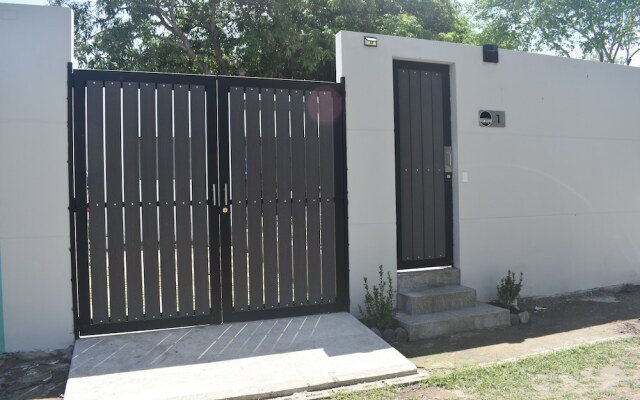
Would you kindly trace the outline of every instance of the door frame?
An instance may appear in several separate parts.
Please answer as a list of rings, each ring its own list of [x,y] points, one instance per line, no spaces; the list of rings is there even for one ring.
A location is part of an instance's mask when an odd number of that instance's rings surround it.
[[[393,66],[394,135],[395,159],[396,226],[397,266],[398,270],[443,266],[453,266],[454,262],[453,227],[453,182],[454,172],[450,173],[451,177],[445,181],[445,256],[441,258],[425,260],[402,260],[401,253],[401,205],[400,171],[399,114],[398,83],[397,71],[402,68],[415,69],[432,72],[439,72],[443,74],[443,121],[444,147],[452,147],[450,65],[421,62],[398,60],[393,59]]]

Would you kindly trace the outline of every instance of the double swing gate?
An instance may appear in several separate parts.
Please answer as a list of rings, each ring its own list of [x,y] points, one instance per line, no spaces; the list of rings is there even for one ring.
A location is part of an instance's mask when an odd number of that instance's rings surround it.
[[[344,121],[344,83],[88,70],[69,69],[69,119],[70,205],[76,334],[83,335],[142,330],[347,310],[346,177]]]

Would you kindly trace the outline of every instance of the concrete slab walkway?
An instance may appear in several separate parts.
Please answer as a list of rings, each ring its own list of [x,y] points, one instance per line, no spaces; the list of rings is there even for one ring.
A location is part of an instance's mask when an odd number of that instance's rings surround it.
[[[114,335],[79,339],[75,346],[65,396],[65,400],[94,399],[248,399],[280,396],[307,390],[315,390],[412,374],[416,373],[416,367],[396,350],[374,334],[348,313],[336,313],[311,316]]]

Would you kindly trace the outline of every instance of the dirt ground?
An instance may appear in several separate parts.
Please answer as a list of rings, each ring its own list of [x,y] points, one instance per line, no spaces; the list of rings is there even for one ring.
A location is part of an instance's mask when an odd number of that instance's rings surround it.
[[[479,354],[476,359],[461,352],[501,345],[505,349],[500,358],[519,357],[514,348],[503,344],[522,344],[568,332],[580,335],[585,331],[585,342],[612,337],[640,335],[640,285],[626,285],[615,288],[602,289],[562,296],[526,299],[520,301],[521,306],[532,312],[530,324],[485,331],[478,331],[395,345],[398,349],[420,367],[428,371],[430,366],[434,369],[446,369],[458,366],[451,362],[451,354],[462,354],[471,363],[481,364],[487,361],[499,361],[496,355]],[[51,399],[60,398],[64,391],[68,372],[72,348],[50,353],[10,353],[0,356],[0,399]],[[460,395],[435,388],[423,388],[413,386],[405,392],[399,391],[397,398],[450,398]],[[603,387],[622,378],[623,372],[612,367],[603,369],[602,374]],[[521,346],[520,351],[535,352],[533,348]],[[447,361],[438,363],[438,356]],[[572,345],[567,338],[567,345]]]
[[[640,285],[624,285],[558,296],[520,299],[519,306],[531,313],[531,319],[528,324],[488,330],[468,332],[395,345],[400,352],[410,359],[419,367],[427,370],[438,369],[448,369],[468,365],[474,365],[505,360],[579,344],[583,344],[626,335],[640,335]]]
[[[72,353],[72,346],[67,349],[52,352],[8,353],[0,356],[0,399],[4,400],[41,399],[60,399],[64,392]]]

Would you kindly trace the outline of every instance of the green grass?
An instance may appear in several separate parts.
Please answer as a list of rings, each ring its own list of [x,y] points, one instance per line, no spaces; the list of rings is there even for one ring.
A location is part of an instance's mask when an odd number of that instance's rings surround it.
[[[479,399],[575,399],[628,398],[628,391],[639,388],[635,371],[640,370],[640,338],[629,338],[589,345],[585,345],[542,355],[528,357],[520,360],[483,367],[468,367],[433,376],[420,383],[405,387],[386,387],[365,392],[353,393],[339,393],[335,398],[352,400],[361,399],[391,399],[399,397],[406,398],[419,398],[420,389],[435,387],[464,393],[464,398]],[[623,371],[622,380],[612,388],[600,389],[602,383],[598,378],[598,374],[606,365],[617,368]]]

